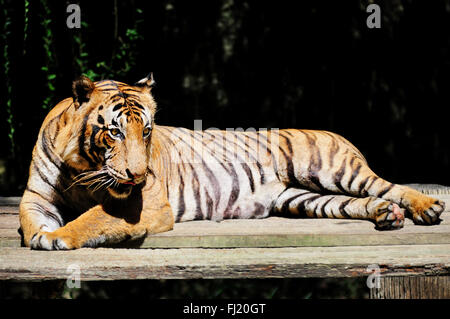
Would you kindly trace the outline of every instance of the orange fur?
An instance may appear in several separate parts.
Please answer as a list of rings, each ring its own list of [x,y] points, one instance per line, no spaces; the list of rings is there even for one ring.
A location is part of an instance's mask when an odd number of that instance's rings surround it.
[[[407,187],[391,183],[377,176],[368,166],[366,160],[356,147],[342,137],[332,132],[294,129],[243,133],[219,131],[196,132],[178,128],[153,125],[156,106],[150,91],[153,77],[144,79],[134,86],[112,81],[91,82],[86,77],[74,82],[74,96],[62,101],[50,111],[43,123],[33,152],[29,180],[20,205],[20,222],[25,245],[37,249],[69,249],[115,243],[173,229],[174,221],[198,219],[267,217],[270,208],[279,213],[288,212],[306,217],[354,218],[373,220],[382,230],[403,227],[404,208],[408,210],[417,224],[431,224],[439,222],[439,216],[444,209],[443,203]],[[214,170],[207,165],[208,158],[216,164]]]

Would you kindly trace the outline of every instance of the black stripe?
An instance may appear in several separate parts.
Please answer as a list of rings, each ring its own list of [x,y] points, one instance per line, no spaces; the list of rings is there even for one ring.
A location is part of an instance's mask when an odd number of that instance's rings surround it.
[[[311,154],[308,168],[309,178],[312,183],[318,187],[321,192],[325,192],[326,190],[321,183],[319,177],[319,173],[322,167],[322,161],[319,148],[316,145],[316,137],[311,137],[309,133],[302,131],[302,133],[306,136]]]
[[[40,197],[46,201],[50,203],[51,201],[51,200],[43,196],[43,194],[35,190],[30,188],[27,186],[25,190],[36,195]]]
[[[253,154],[249,152],[249,151],[238,144],[236,143],[246,154],[250,155],[258,169],[258,170],[260,177],[260,183],[262,186],[265,182],[264,171],[261,164],[260,163],[257,158],[253,156]],[[233,135],[240,141],[244,144],[244,146],[248,148],[251,152],[254,152],[254,150],[249,146],[247,142],[240,138],[239,134],[237,134]],[[243,136],[247,137],[249,136],[245,135]]]
[[[114,112],[120,109],[124,106],[122,103],[120,103],[116,104],[113,108],[113,112]]]
[[[179,191],[178,206],[178,210],[176,218],[176,221],[179,222],[185,212],[186,207],[185,209],[184,192],[184,187],[185,187],[183,178],[179,167],[178,168],[178,174],[180,178]]]
[[[376,197],[382,197],[388,192],[396,185],[392,183],[389,183],[391,184],[377,194]]]
[[[139,109],[144,110],[145,108],[140,104],[136,102],[134,102],[133,105],[134,106],[138,108]]]
[[[257,166],[260,176],[260,184],[263,185],[265,184],[265,174],[262,166],[260,162],[258,161],[257,160],[256,165]]]
[[[35,202],[26,202],[29,204],[33,206],[36,206],[38,211],[47,217],[56,221],[59,226],[62,227],[64,224],[64,222],[61,217],[51,212],[40,204],[41,203]]]
[[[50,153],[51,151],[51,149],[48,143],[46,131],[45,130],[43,135],[42,133],[41,140],[41,148],[43,151],[43,152],[48,159],[55,167],[60,168],[61,166],[61,162],[57,157]]]
[[[346,193],[346,190],[342,187],[341,182],[342,179],[345,173],[346,160],[345,157],[338,171],[333,175],[333,179],[337,188],[343,193]]]
[[[329,152],[329,167],[332,168],[334,164],[334,159],[336,155],[340,148],[338,143],[336,142],[336,138],[330,133],[325,131],[322,133],[324,133],[329,136],[332,142]]]
[[[60,191],[56,188],[56,186],[50,183],[50,182],[44,174],[37,165],[36,166],[34,162],[32,162],[32,165],[34,169],[35,169],[42,181],[43,181],[47,184],[54,190],[55,194],[59,196],[60,197],[64,200],[64,198]]]
[[[368,186],[367,186],[366,190],[368,193],[368,191],[372,186],[377,179],[378,179],[380,178],[374,175],[370,177],[372,178],[372,180]]]
[[[289,184],[297,184],[297,180],[295,176],[294,164],[293,164],[292,160],[293,152],[292,145],[289,139],[280,132],[279,135],[283,137],[284,138],[289,152],[289,156],[287,155],[280,145],[279,144],[279,149],[280,149],[286,161],[288,177],[288,180]]]
[[[255,188],[254,187],[254,182],[251,170],[247,164],[245,163],[241,163],[241,165],[245,172],[248,178],[250,187],[251,188],[251,192],[254,193]]]
[[[211,197],[210,198],[209,193],[205,190],[206,199],[207,213],[207,219],[210,220],[212,219],[213,213],[213,201]]]
[[[232,188],[227,206],[225,210],[225,212],[232,209],[231,208],[234,203],[235,203],[239,196],[240,191],[240,187],[238,177],[236,172],[232,163],[227,164],[229,165],[230,170],[229,172],[232,178]]]
[[[341,205],[339,207],[339,211],[344,218],[352,219],[351,218],[351,216],[345,212],[345,208],[349,203],[350,202],[354,199],[352,198],[349,199],[341,203]]]
[[[292,144],[289,138],[282,134],[283,131],[280,131],[279,134],[281,136],[284,138],[290,154],[292,157],[293,151]]]
[[[307,213],[305,207],[305,206],[307,203],[311,203],[315,200],[323,196],[319,194],[310,197],[301,202],[298,207],[300,207],[300,204],[303,209],[305,213]],[[315,207],[314,209],[310,211],[313,213],[315,217],[317,217],[317,213],[315,211]],[[301,210],[298,208],[299,212]]]
[[[288,181],[289,185],[292,185],[297,183],[297,180],[295,176],[294,168],[292,160],[292,157],[287,155],[285,151],[279,146],[280,151],[281,151],[284,158],[286,162],[288,178]]]
[[[327,200],[321,207],[321,214],[323,218],[327,218],[328,216],[325,211],[325,207],[330,201],[334,199],[333,195],[332,197],[331,195],[330,199]]]
[[[193,173],[192,182],[194,197],[196,204],[195,215],[194,220],[200,220],[204,219],[201,207],[200,185],[197,173],[196,172],[192,165],[190,164],[191,169]]]
[[[372,176],[368,176],[362,181],[361,181],[358,187],[358,194],[361,196],[367,196],[367,191],[365,191],[365,187],[368,181],[368,179]],[[364,189],[364,193],[363,191]]]
[[[86,114],[83,120],[81,131],[78,139],[79,155],[89,162],[88,163],[91,167],[95,167],[96,164],[92,160],[87,154],[85,151],[84,147],[85,141],[85,136],[89,114]]]
[[[266,148],[267,152],[271,155],[273,166],[274,172],[277,179],[278,180],[280,180],[277,163],[275,158],[273,154],[269,145],[271,145],[271,140],[269,140],[269,135],[265,136],[261,134],[262,133],[258,131],[257,133],[256,131],[258,138],[257,140],[259,145],[260,142]],[[266,139],[267,143],[268,144],[263,144],[259,139],[260,136]],[[258,148],[259,150],[259,147]]]
[[[362,164],[360,163],[358,163],[356,168],[354,169],[351,177],[348,183],[347,189],[348,188],[350,191],[351,187],[351,186],[356,177],[359,173],[362,166]]]
[[[96,144],[96,136],[100,130],[100,127],[96,126],[97,125],[92,125],[91,128],[92,130],[90,138],[90,142],[89,149],[88,151],[92,158],[98,161],[99,162],[101,162],[101,153],[103,150],[99,147]]]
[[[284,201],[282,207],[281,206],[281,211],[284,212],[289,211],[289,204],[294,200],[297,198],[307,194],[311,194],[311,192],[304,192],[306,193],[297,194],[291,197]]]
[[[367,214],[369,214],[368,207],[368,205],[372,202],[372,198],[369,197],[365,205],[365,210]]]

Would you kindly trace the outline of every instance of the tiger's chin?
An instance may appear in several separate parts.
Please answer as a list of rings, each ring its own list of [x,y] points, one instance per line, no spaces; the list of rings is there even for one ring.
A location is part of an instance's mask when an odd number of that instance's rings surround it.
[[[133,187],[132,185],[122,184],[117,185],[119,186],[108,188],[108,192],[115,198],[120,199],[124,199],[128,198],[132,191]]]

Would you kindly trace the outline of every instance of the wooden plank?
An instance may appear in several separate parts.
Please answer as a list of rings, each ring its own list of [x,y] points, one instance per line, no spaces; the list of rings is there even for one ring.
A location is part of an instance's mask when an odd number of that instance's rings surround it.
[[[18,206],[20,203],[21,197],[0,197],[0,206]]]
[[[409,277],[405,276],[382,276],[380,279],[380,284],[379,288],[374,287],[370,289],[370,298],[373,299],[450,299],[450,276],[413,276]]]
[[[380,245],[439,244],[450,243],[450,213],[443,213],[443,223],[433,226],[418,226],[407,220],[403,229],[395,231],[376,231],[372,223],[367,221],[351,220],[316,219],[299,219],[275,217],[259,220],[226,220],[219,223],[210,221],[195,221],[175,224],[174,230],[167,232],[146,237],[140,248],[192,248],[196,247],[211,248],[258,247],[290,247],[313,246],[365,246]],[[0,214],[0,247],[19,247],[20,239],[17,230],[19,223],[17,215],[9,214]]]
[[[415,226],[411,220],[406,220],[404,229],[393,231],[378,231],[374,229],[374,224],[368,221],[354,220],[322,219],[301,219],[274,217],[258,220],[226,220],[219,223],[210,221],[195,221],[175,224],[174,230],[167,232],[150,236],[140,243],[140,248],[224,248],[247,247],[260,247],[345,246],[402,245],[421,244],[441,244],[450,243],[450,213],[447,212],[441,215],[442,221],[440,225],[428,226]],[[20,247],[20,239],[17,230],[19,223],[17,215],[0,213],[0,247]]]
[[[80,269],[80,280],[161,279],[216,278],[264,278],[349,277],[368,276],[370,272],[367,267],[374,264],[379,265],[381,276],[450,275],[450,245],[376,246],[369,248],[363,247],[326,247],[264,248],[210,249],[117,249],[101,248],[95,249],[85,248],[73,251],[31,251],[25,248],[0,248],[0,280],[36,280],[67,279],[74,269]]]

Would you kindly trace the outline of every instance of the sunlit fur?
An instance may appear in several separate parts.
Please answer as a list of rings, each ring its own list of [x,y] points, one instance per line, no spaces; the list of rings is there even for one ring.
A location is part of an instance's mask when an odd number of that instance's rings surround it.
[[[202,219],[219,220],[233,218],[263,218],[271,214],[296,215],[300,217],[354,218],[372,220],[378,229],[397,229],[403,226],[405,208],[417,224],[437,224],[445,204],[407,187],[391,183],[379,177],[371,170],[362,154],[346,139],[332,132],[294,129],[236,132],[212,130],[200,131],[154,125],[156,105],[151,93],[153,77],[149,76],[133,86],[110,80],[93,83],[88,78],[81,78],[73,84],[73,97],[63,100],[48,114],[41,128],[33,153],[29,179],[20,207],[20,220],[24,244],[35,249],[67,249],[110,244],[172,229],[174,222]]]

